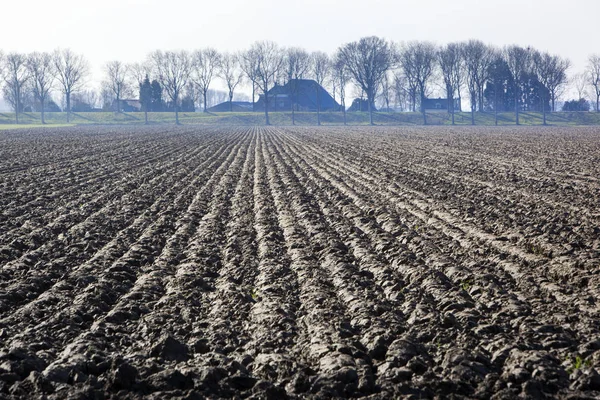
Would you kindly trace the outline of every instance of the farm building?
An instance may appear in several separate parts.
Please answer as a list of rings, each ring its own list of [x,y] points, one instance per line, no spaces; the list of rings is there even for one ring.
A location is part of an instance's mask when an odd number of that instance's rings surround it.
[[[316,111],[320,103],[320,111],[338,111],[340,106],[325,89],[314,80],[302,79],[293,79],[284,85],[277,85],[268,92],[269,102],[269,111],[290,111],[292,107],[293,102],[296,111]],[[264,95],[261,95],[255,105],[255,111],[263,111],[265,107]]]
[[[435,99],[429,98],[424,98],[423,101],[424,109],[430,111],[432,110],[447,111],[452,109],[449,105],[449,99],[445,98],[439,98]],[[454,99],[454,111],[460,111],[461,108],[459,99]]]
[[[141,102],[137,99],[120,99],[119,111],[128,112],[137,112],[141,111],[142,107]],[[116,100],[114,100],[111,109],[116,109]]]

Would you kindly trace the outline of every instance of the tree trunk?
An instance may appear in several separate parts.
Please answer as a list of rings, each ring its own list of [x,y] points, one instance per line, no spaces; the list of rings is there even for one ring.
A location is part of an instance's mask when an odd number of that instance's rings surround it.
[[[45,122],[44,105],[44,99],[40,99],[41,109],[41,120],[42,124],[43,124],[47,123]]]
[[[347,125],[346,113],[345,100],[343,97],[341,100],[342,104],[343,116],[344,125]]]
[[[316,91],[317,111],[317,125],[321,126],[320,115],[320,95],[319,86],[318,83],[315,87]]]
[[[207,113],[207,91],[205,90],[203,90],[203,112],[206,113]]]
[[[145,116],[145,124],[148,125],[148,114],[147,107],[145,107],[145,112],[144,110]]]
[[[427,125],[427,120],[426,115],[424,99],[425,100],[424,88],[422,89],[421,90],[421,109],[423,116],[423,124],[426,125]]]
[[[265,123],[267,126],[270,125],[268,110],[268,99],[267,92],[264,93],[265,103]]]
[[[516,121],[516,125],[520,125],[519,120],[519,110],[518,97],[517,88],[515,88],[515,111]]]
[[[373,119],[373,115],[371,102],[371,98],[370,96],[366,96],[368,97],[368,107],[369,115],[370,125],[374,125]]]
[[[543,94],[542,97],[542,102],[543,120],[543,125],[547,125],[546,115],[545,102],[545,98]]]
[[[230,112],[233,112],[233,106],[232,101],[233,97],[233,93],[231,90],[229,93],[229,104]]]
[[[255,86],[253,82],[252,87],[252,110],[254,113],[255,109]]]
[[[67,123],[71,122],[70,121],[70,92],[68,92],[66,93],[66,97],[67,119]]]
[[[450,99],[450,104],[449,106],[451,111],[452,125],[455,125],[455,107],[453,95],[451,92],[449,97],[448,95],[449,101]]]

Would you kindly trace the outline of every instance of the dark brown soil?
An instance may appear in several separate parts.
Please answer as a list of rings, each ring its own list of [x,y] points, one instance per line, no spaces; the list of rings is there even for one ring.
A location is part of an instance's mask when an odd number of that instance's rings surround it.
[[[268,128],[79,128],[0,132],[0,399],[24,398],[71,399],[337,398],[478,399],[549,398],[600,399],[600,129],[594,128]]]

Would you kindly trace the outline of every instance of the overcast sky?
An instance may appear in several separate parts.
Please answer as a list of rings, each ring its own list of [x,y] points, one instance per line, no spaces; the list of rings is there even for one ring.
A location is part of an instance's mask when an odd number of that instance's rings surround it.
[[[321,50],[331,53],[342,44],[369,35],[377,35],[394,41],[429,40],[440,44],[474,38],[499,46],[510,44],[528,45],[570,58],[575,72],[582,69],[590,53],[600,53],[600,0],[504,0],[499,2],[483,0],[425,0],[421,1],[363,0],[307,0],[294,2],[262,0],[187,1],[181,0],[107,0],[97,1],[67,0],[31,0],[27,2],[6,2],[2,6],[3,21],[0,25],[0,48],[6,52],[50,51],[57,47],[70,48],[85,55],[93,66],[93,82],[102,80],[102,65],[109,60],[140,61],[153,49],[195,49],[211,45],[221,51],[234,51],[246,48],[254,41],[268,39],[284,46],[300,46],[310,50]]]

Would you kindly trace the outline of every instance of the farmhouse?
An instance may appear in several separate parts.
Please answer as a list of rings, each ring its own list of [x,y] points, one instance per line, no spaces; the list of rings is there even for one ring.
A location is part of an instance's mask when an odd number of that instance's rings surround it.
[[[119,111],[128,112],[137,112],[141,111],[142,108],[141,103],[138,99],[122,99],[118,102],[120,102],[119,107]],[[116,107],[116,100],[114,100],[111,108],[114,110]]]
[[[318,107],[322,111],[338,111],[340,106],[325,89],[314,80],[302,79],[292,79],[284,85],[276,85],[268,92],[269,106],[269,111],[290,111],[293,103],[295,111],[317,111]],[[261,95],[255,105],[255,111],[263,111],[265,107],[264,95]]]
[[[433,110],[444,111],[451,111],[451,107],[449,105],[450,100],[446,98],[439,98],[435,99],[429,98],[425,98],[423,101],[424,110],[428,110],[429,111]],[[459,99],[454,99],[454,111],[459,111],[461,108]]]

